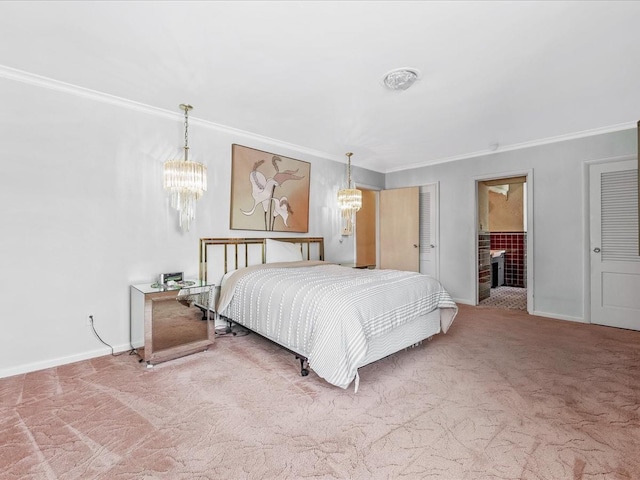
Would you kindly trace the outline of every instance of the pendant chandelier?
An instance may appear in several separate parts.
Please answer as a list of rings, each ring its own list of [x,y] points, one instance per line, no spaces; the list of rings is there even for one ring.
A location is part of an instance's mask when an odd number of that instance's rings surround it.
[[[347,211],[350,213],[355,213],[362,207],[362,193],[359,189],[351,188],[351,156],[354,154],[350,152],[346,154],[348,161],[347,188],[339,190],[338,195],[338,202],[342,212]]]
[[[179,213],[179,223],[183,231],[189,231],[191,221],[195,219],[196,202],[207,189],[207,168],[204,164],[188,160],[188,112],[194,107],[186,104],[180,104],[180,108],[184,111],[184,137],[185,141],[184,150],[184,160],[169,160],[164,163],[164,187],[171,195],[171,207],[176,209]]]
[[[348,152],[346,155],[348,159],[347,180],[347,187],[338,191],[338,203],[341,210],[343,218],[346,220],[346,225],[343,233],[349,235],[352,233],[352,215],[360,209],[362,205],[362,192],[356,188],[352,188],[351,181],[351,157],[354,153]]]

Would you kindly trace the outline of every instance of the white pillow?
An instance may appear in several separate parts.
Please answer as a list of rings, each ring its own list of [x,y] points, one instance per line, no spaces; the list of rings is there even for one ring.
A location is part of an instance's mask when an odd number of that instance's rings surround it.
[[[288,262],[301,261],[303,260],[300,246],[293,243],[277,241],[269,239],[266,239],[266,263]]]

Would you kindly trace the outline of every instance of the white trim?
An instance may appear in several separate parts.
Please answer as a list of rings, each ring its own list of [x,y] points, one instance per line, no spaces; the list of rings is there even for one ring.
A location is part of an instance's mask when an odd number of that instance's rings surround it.
[[[2,78],[56,91],[158,116],[175,119],[182,119],[182,114],[76,85],[42,76],[0,64],[0,78]],[[547,138],[505,146],[501,146],[497,149],[489,149],[438,159],[420,162],[395,168],[377,171],[384,174],[402,171],[488,155],[581,138],[637,128],[636,122],[624,123]],[[190,121],[194,124],[198,124],[221,132],[254,139],[265,143],[342,163],[347,163],[341,155],[336,155],[283,141],[197,118],[190,115]]]
[[[526,197],[527,205],[527,285],[527,312],[531,314],[534,310],[535,305],[534,290],[535,285],[534,280],[534,252],[533,248],[534,238],[533,231],[534,233],[534,170],[532,167],[527,174],[527,184],[526,188],[527,198]]]
[[[0,369],[0,378],[4,378],[17,375],[33,372],[50,368],[69,364],[98,357],[109,355],[111,354],[111,349],[107,347],[102,348],[69,356],[51,359],[43,361],[24,364],[14,367]],[[124,352],[132,349],[129,342],[113,348],[115,353]]]
[[[533,251],[534,225],[533,221],[534,217],[534,170],[533,169],[501,172],[473,177],[475,194],[474,195],[474,231],[473,235],[474,251],[474,264],[473,268],[474,272],[475,300],[474,305],[479,305],[478,260],[478,183],[482,181],[521,176],[526,176],[527,188],[526,187],[527,196],[526,200],[527,214],[527,225],[526,227],[527,239],[527,311],[530,315],[535,310],[534,299],[534,264]]]
[[[37,87],[48,89],[80,97],[87,98],[103,103],[109,104],[167,118],[182,118],[181,114],[179,114],[166,110],[101,92],[45,77],[2,65],[0,65],[0,77]]]
[[[590,198],[590,190],[589,186],[590,178],[589,172],[590,162],[588,161],[583,163],[582,170],[582,174],[583,190],[582,194],[583,198],[582,206],[583,220],[583,235],[582,239],[583,247],[583,314],[585,323],[591,323],[591,286],[590,255],[589,248],[584,248],[590,237],[590,208],[589,204]]]
[[[590,160],[585,161],[584,164],[588,166],[596,164],[601,164],[626,161],[632,160],[636,160],[638,158],[636,154],[629,154],[625,155],[613,157],[608,157],[600,159]]]
[[[498,153],[529,148],[544,145],[582,138],[621,131],[638,128],[636,122],[629,122],[602,127],[551,137],[505,146],[501,146],[497,149],[489,149],[438,159],[419,162],[401,167],[388,169],[382,173],[391,173],[456,161],[466,159],[480,157]]]
[[[0,78],[3,78],[84,98],[161,117],[182,120],[183,114],[156,107],[124,98],[34,74],[2,65],[0,65]],[[294,150],[298,152],[343,163],[347,163],[340,156],[283,141],[201,119],[190,115],[189,119],[191,123],[232,135],[254,139],[281,148]]]
[[[541,317],[554,319],[566,321],[571,321],[579,323],[587,323],[583,318],[570,316],[538,311],[532,311],[534,312],[529,312],[529,314]],[[473,300],[454,298],[453,299],[455,303],[473,306],[477,306]]]
[[[476,304],[473,300],[468,299],[452,298],[453,299],[455,303],[463,304],[473,306],[477,306],[477,302]]]
[[[532,315],[548,318],[556,319],[566,321],[571,321],[579,323],[587,323],[583,318],[579,317],[574,317],[565,315],[561,315],[553,313],[543,312],[537,311],[533,311]]]
[[[435,257],[436,271],[437,272],[436,279],[440,281],[440,189],[439,180],[434,183],[435,187],[435,202],[436,207],[435,216],[436,232],[437,234],[435,239],[436,253]]]

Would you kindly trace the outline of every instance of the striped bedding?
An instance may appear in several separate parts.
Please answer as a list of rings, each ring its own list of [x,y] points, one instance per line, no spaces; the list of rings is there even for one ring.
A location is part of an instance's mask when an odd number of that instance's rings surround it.
[[[357,391],[358,378],[357,370],[367,351],[367,340],[386,333],[398,326],[436,309],[441,309],[441,330],[446,333],[457,312],[457,306],[438,281],[428,276],[406,271],[353,269],[319,261],[302,261],[251,266],[234,272],[223,282],[217,307],[218,313],[308,358],[309,366],[321,377],[340,388],[347,388],[355,378]]]

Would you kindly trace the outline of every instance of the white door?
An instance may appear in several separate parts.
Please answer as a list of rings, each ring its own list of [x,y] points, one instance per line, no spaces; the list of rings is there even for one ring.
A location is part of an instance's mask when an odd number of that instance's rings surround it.
[[[591,165],[589,169],[590,187],[590,215],[591,319],[592,323],[635,330],[640,330],[640,258],[638,251],[638,173],[636,160]]]
[[[439,279],[438,259],[437,249],[438,239],[438,184],[429,184],[420,188],[420,273],[429,275],[436,279]]]

